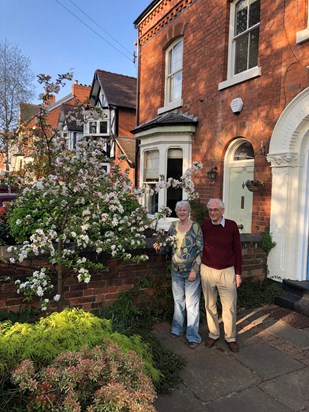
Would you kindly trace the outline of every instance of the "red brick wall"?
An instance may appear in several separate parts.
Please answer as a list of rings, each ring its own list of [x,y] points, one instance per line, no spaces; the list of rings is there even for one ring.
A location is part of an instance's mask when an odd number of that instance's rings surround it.
[[[259,62],[262,72],[261,76],[219,91],[218,84],[226,79],[228,46],[229,12],[230,6],[228,0],[179,0],[170,1],[164,0],[147,18],[139,27],[139,74],[140,102],[139,123],[141,124],[158,116],[157,110],[164,104],[164,82],[165,48],[179,35],[184,37],[183,84],[183,106],[180,110],[196,116],[199,121],[194,138],[192,159],[202,161],[205,171],[214,166],[218,166],[218,178],[214,184],[209,185],[203,172],[195,182],[202,201],[207,202],[210,197],[222,197],[223,185],[223,166],[224,156],[231,141],[239,137],[244,137],[250,141],[255,151],[255,178],[265,181],[265,190],[261,193],[254,193],[252,228],[253,233],[261,231],[269,225],[271,186],[271,175],[270,166],[265,157],[274,127],[280,115],[289,102],[304,89],[308,87],[308,78],[309,52],[308,41],[302,44],[296,44],[296,33],[307,26],[307,0],[283,1],[261,0]],[[237,116],[231,112],[230,105],[231,101],[240,96],[244,103],[243,111]]]
[[[135,128],[136,124],[136,110],[133,110],[121,108],[119,109],[118,130],[118,136],[122,136],[127,137],[125,136],[130,136],[134,138],[132,133],[130,132]]]
[[[63,307],[80,307],[88,311],[95,311],[101,307],[107,307],[116,300],[119,292],[126,291],[132,288],[142,279],[148,279],[154,284],[157,292],[161,288],[170,287],[170,280],[168,276],[168,268],[165,259],[151,251],[148,251],[149,259],[146,263],[139,264],[129,263],[125,263],[119,260],[108,260],[109,272],[96,272],[92,273],[91,281],[87,284],[82,283],[78,283],[76,275],[72,274],[66,274],[64,283],[63,296],[64,300]],[[38,302],[23,303],[23,296],[17,294],[14,282],[17,279],[25,280],[35,270],[40,267],[44,266],[44,259],[35,258],[22,264],[10,264],[1,259],[0,266],[0,311],[5,310],[18,311],[28,306],[38,306]],[[248,278],[261,280],[266,277],[267,270],[266,265],[266,255],[261,246],[260,239],[246,236],[242,243],[243,257],[243,277]]]

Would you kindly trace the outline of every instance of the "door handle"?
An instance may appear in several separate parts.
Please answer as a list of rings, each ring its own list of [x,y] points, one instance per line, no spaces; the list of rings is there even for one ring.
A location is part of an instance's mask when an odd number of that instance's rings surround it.
[[[238,229],[242,229],[241,230],[244,228],[243,224],[239,224],[241,225],[237,225]]]

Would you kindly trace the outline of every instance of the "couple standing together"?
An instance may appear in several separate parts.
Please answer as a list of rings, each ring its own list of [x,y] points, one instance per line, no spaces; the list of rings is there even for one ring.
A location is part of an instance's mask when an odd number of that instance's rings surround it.
[[[234,221],[224,218],[224,203],[219,199],[211,199],[207,205],[210,219],[207,219],[200,225],[190,219],[191,208],[188,201],[177,202],[175,210],[179,221],[172,223],[166,236],[173,236],[177,239],[173,246],[171,267],[172,283],[172,289],[174,300],[174,312],[171,333],[173,337],[181,336],[185,333],[190,348],[195,349],[201,342],[201,337],[199,333],[199,308],[201,285],[204,295],[206,315],[209,333],[205,343],[206,347],[211,348],[220,337],[220,332],[217,307],[217,296],[219,292],[222,308],[222,318],[224,329],[224,339],[232,352],[238,352],[239,348],[236,339],[236,319],[237,289],[241,284],[241,277],[242,255],[239,231],[237,225]],[[155,242],[154,249],[159,250],[159,245]]]

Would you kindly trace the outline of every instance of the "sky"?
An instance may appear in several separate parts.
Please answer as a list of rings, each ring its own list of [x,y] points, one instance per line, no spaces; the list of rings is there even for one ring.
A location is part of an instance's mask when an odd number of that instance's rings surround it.
[[[81,84],[91,85],[95,70],[99,69],[130,76],[137,77],[137,64],[133,62],[133,53],[138,51],[135,44],[137,37],[137,31],[134,27],[133,22],[145,9],[151,2],[151,0],[0,0],[1,12],[0,35],[0,42],[6,40],[11,44],[18,47],[23,55],[31,60],[31,70],[35,76],[42,73],[51,75],[54,80],[58,73],[61,74],[72,71],[75,79]],[[58,100],[71,92],[72,84],[70,81],[56,98]],[[43,91],[35,78],[34,82],[36,97]],[[38,103],[37,98],[31,103]]]

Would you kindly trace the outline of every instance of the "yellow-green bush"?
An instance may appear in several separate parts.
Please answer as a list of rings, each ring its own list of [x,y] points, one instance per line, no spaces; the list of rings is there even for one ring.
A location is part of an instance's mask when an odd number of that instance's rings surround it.
[[[4,380],[7,376],[7,373],[15,368],[20,361],[27,359],[32,360],[36,366],[41,367],[47,365],[61,353],[68,351],[75,351],[86,345],[91,348],[97,345],[106,346],[108,341],[119,345],[124,352],[135,351],[145,364],[144,372],[155,381],[159,378],[159,373],[153,366],[152,359],[146,344],[142,342],[140,337],[136,335],[131,337],[125,336],[112,330],[110,321],[99,318],[88,312],[76,308],[63,310],[61,313],[56,312],[44,318],[33,324],[4,322],[0,324],[0,373]]]

